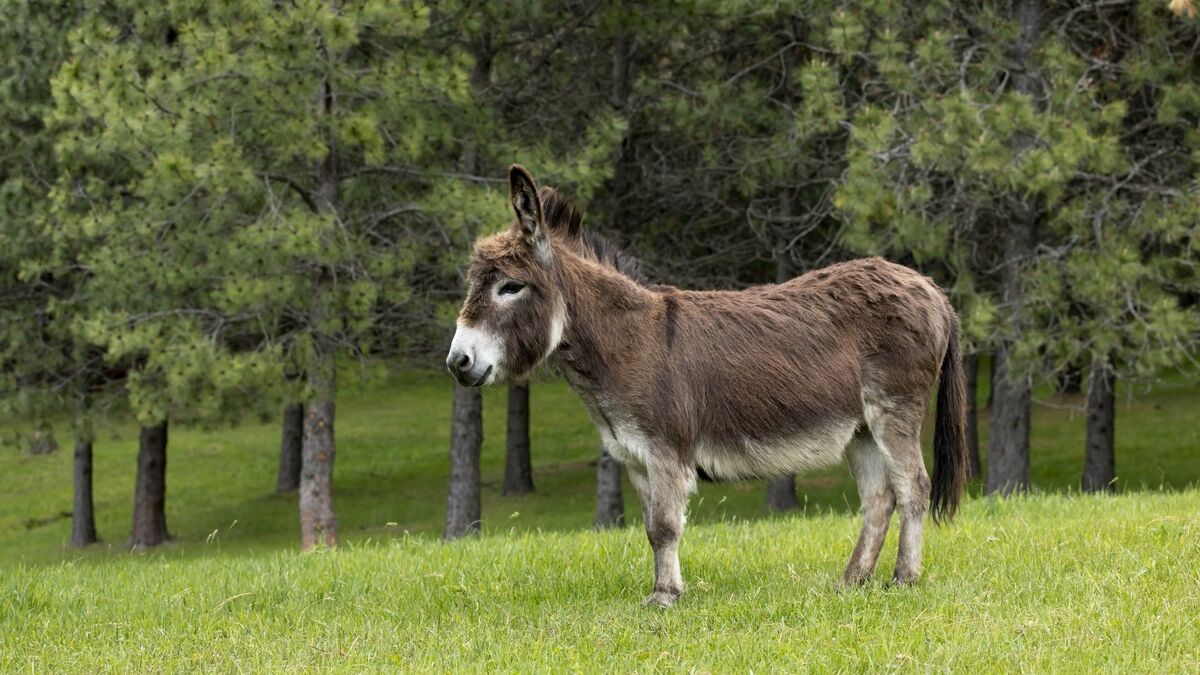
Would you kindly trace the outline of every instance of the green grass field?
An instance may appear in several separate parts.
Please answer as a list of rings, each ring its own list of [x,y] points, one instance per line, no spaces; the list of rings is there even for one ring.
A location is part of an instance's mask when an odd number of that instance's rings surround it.
[[[799,671],[967,670],[977,672],[1188,672],[1200,662],[1200,492],[1107,497],[1049,496],[1001,501],[973,500],[951,527],[930,529],[924,580],[911,588],[870,587],[839,593],[834,584],[857,530],[854,520],[841,514],[695,526],[686,535],[681,559],[690,590],[672,611],[638,605],[649,586],[649,552],[642,535],[631,529],[612,533],[566,532],[501,535],[448,545],[417,537],[303,556],[287,550],[250,555],[120,558],[8,569],[0,580],[0,671],[278,671],[308,668],[437,671]],[[885,572],[895,555],[893,531],[881,562]]]
[[[681,557],[690,592],[672,612],[639,606],[650,585],[650,553],[639,527],[599,535],[590,531],[597,438],[576,398],[558,381],[536,383],[532,399],[536,495],[502,498],[504,391],[485,395],[484,537],[477,542],[439,543],[446,483],[450,385],[440,373],[414,373],[347,388],[339,401],[336,499],[344,545],[339,551],[299,555],[295,495],[273,495],[279,438],[276,421],[205,430],[172,427],[168,469],[168,521],[176,541],[148,555],[127,553],[136,432],[123,422],[105,430],[96,446],[96,508],[102,544],[83,551],[68,550],[71,454],[66,447],[49,456],[27,457],[15,446],[0,451],[0,670],[272,670],[298,667],[547,670],[943,669],[1000,670],[1191,670],[1200,652],[1200,451],[1193,425],[1200,406],[1200,389],[1171,381],[1120,404],[1117,423],[1118,496],[1083,497],[1073,493],[1082,460],[1083,420],[1073,402],[1044,395],[1034,414],[1032,496],[1004,501],[973,497],[952,526],[929,529],[925,579],[914,588],[837,592],[834,586],[858,530],[856,493],[844,467],[800,479],[805,511],[780,518],[762,513],[763,484],[703,485],[692,503]],[[896,553],[893,530],[880,567],[883,580]],[[637,522],[636,498],[626,491],[627,513]]]

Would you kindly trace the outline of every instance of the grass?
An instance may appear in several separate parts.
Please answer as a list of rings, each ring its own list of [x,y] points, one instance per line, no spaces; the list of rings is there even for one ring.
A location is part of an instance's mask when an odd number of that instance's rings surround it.
[[[147,555],[127,553],[137,429],[118,421],[96,445],[96,508],[102,545],[69,551],[70,451],[29,458],[13,447],[0,449],[0,671],[292,670],[300,668],[442,670],[766,670],[1189,671],[1200,661],[1200,491],[1200,456],[1192,423],[1200,406],[1200,388],[1172,381],[1120,403],[1117,422],[1118,496],[1074,495],[1082,459],[1083,423],[1077,401],[1040,393],[1032,441],[1034,495],[1007,500],[970,498],[954,525],[929,529],[925,578],[913,589],[879,585],[840,594],[834,587],[858,529],[856,493],[844,467],[800,478],[805,511],[780,518],[762,513],[762,483],[702,486],[692,503],[682,556],[689,592],[672,612],[639,606],[650,585],[650,553],[639,527],[601,534],[591,532],[597,438],[576,398],[559,382],[537,383],[532,398],[536,495],[502,498],[504,391],[485,394],[484,537],[476,542],[439,543],[446,481],[450,386],[440,373],[412,373],[344,390],[339,401],[336,499],[344,545],[336,551],[299,555],[295,495],[273,495],[279,438],[277,420],[222,429],[171,428],[167,512],[175,542]],[[880,566],[885,579],[896,555],[893,529]],[[637,520],[636,498],[626,490],[627,513]]]
[[[338,405],[335,498],[344,542],[379,541],[407,535],[437,536],[444,516],[451,387],[442,373],[418,372],[344,389]],[[294,494],[274,495],[279,437],[278,420],[219,429],[171,428],[169,446],[167,517],[176,542],[167,547],[167,555],[210,555],[217,552],[267,551],[295,546],[299,535]],[[95,449],[96,520],[103,543],[82,553],[67,549],[71,500],[69,431],[61,424],[57,434],[65,448],[49,456],[25,457],[19,447],[0,447],[0,566],[20,561],[38,563],[85,557],[125,556],[123,544],[129,535],[137,435],[133,426],[120,422],[102,432]],[[511,499],[499,496],[503,469],[505,391],[496,387],[485,393],[484,526],[488,532],[589,529],[592,519],[598,438],[578,400],[560,381],[535,383],[531,397],[536,494]],[[1191,422],[1200,408],[1200,388],[1170,382],[1131,401],[1123,395],[1117,419],[1118,484],[1122,490],[1184,488],[1200,480],[1200,451]],[[1032,442],[1032,481],[1038,490],[1068,490],[1077,486],[1082,462],[1084,422],[1076,401],[1046,397],[1047,405],[1035,406]],[[763,518],[763,485],[756,483],[702,486],[690,507],[690,523],[723,522]],[[844,466],[800,477],[798,489],[808,514],[857,510],[857,493]],[[626,512],[636,519],[638,502],[626,485]]]
[[[695,526],[686,535],[682,555],[689,591],[673,611],[638,605],[649,586],[650,559],[643,537],[637,531],[524,533],[446,545],[419,536],[307,555],[285,550],[253,555],[112,558],[10,568],[0,580],[0,671],[287,671],[299,669],[446,671],[595,671],[966,670],[984,672],[1187,672],[1200,662],[1200,492],[1114,496],[1044,496],[1003,501],[971,500],[952,526],[929,531],[925,578],[912,588],[888,588],[878,582],[861,590],[837,592],[834,581],[852,546],[857,523],[839,514]],[[883,579],[896,554],[893,530],[881,562]]]

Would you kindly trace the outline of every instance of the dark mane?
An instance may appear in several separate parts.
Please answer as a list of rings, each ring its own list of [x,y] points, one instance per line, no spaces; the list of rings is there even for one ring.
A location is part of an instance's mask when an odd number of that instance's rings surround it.
[[[635,257],[626,253],[598,234],[582,227],[582,215],[572,200],[549,187],[542,187],[538,193],[542,203],[544,220],[551,232],[558,234],[568,241],[573,242],[579,252],[596,261],[613,269],[641,285],[649,285],[640,268],[640,261]]]

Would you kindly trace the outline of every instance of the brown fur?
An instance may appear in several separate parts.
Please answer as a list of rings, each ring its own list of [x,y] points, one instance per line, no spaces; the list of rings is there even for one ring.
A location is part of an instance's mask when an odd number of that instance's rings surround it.
[[[949,517],[959,501],[964,471],[963,401],[955,312],[936,284],[913,270],[876,258],[846,262],[805,274],[785,283],[734,291],[694,291],[644,285],[628,260],[582,229],[577,211],[549,188],[537,193],[526,171],[513,167],[513,200],[518,216],[509,231],[479,241],[469,270],[470,288],[459,322],[503,337],[508,375],[521,380],[542,360],[563,374],[583,399],[612,453],[626,464],[639,493],[656,562],[655,603],[670,604],[683,591],[676,553],[686,501],[698,468],[720,479],[767,477],[781,466],[802,466],[847,457],[859,483],[866,523],[843,581],[861,583],[873,569],[894,504],[901,506],[901,548],[895,579],[909,583],[919,574],[921,524],[931,492],[918,441],[924,409],[941,375],[934,516]],[[504,278],[528,284],[528,297],[503,309],[490,302],[489,289]],[[561,342],[547,358],[556,308],[566,310]],[[821,438],[835,439],[845,447],[819,448]]]

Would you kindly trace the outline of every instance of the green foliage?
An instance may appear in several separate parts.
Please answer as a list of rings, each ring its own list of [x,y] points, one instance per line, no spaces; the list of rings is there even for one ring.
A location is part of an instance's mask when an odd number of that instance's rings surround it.
[[[450,175],[460,150],[456,138],[472,102],[466,76],[470,59],[461,51],[430,36],[430,9],[419,3],[334,5],[312,1],[283,7],[267,2],[204,5],[182,2],[159,6],[113,6],[89,12],[70,36],[72,55],[52,81],[56,105],[50,118],[64,175],[53,192],[61,246],[82,248],[95,308],[75,318],[77,332],[92,344],[102,345],[110,362],[128,364],[130,399],[142,419],[226,417],[257,401],[270,404],[285,372],[302,372],[336,353],[394,354],[405,349],[401,327],[379,319],[412,301],[413,264],[425,248],[427,222],[494,203],[485,190],[463,190]],[[443,199],[447,189],[458,193],[453,204]]]
[[[846,171],[834,199],[846,228],[843,241],[853,250],[911,260],[941,277],[973,279],[953,286],[972,350],[1014,342],[1019,370],[1048,374],[1102,357],[1115,360],[1123,376],[1152,377],[1189,359],[1199,324],[1194,308],[1182,308],[1173,299],[1197,285],[1190,252],[1177,243],[1197,233],[1194,168],[1196,95],[1194,59],[1177,57],[1194,43],[1195,24],[1163,21],[1163,16],[1139,14],[1144,30],[1164,38],[1096,47],[1092,22],[1105,20],[1072,12],[1047,18],[1058,30],[1046,32],[1034,52],[1035,97],[997,84],[1022,67],[1011,62],[1012,23],[984,8],[968,19],[931,8],[921,17],[867,26],[853,38],[871,76],[846,83],[866,87],[874,102],[853,113]],[[1029,205],[1046,215],[1035,256],[1021,261],[1025,302],[1002,306],[995,269],[1003,265],[1003,244],[1017,206]],[[947,40],[947,27],[969,20],[971,38]],[[896,58],[911,51],[916,66],[896,76]],[[845,40],[834,33],[827,39],[835,52]],[[1127,50],[1120,59],[1109,60],[1115,49]]]

